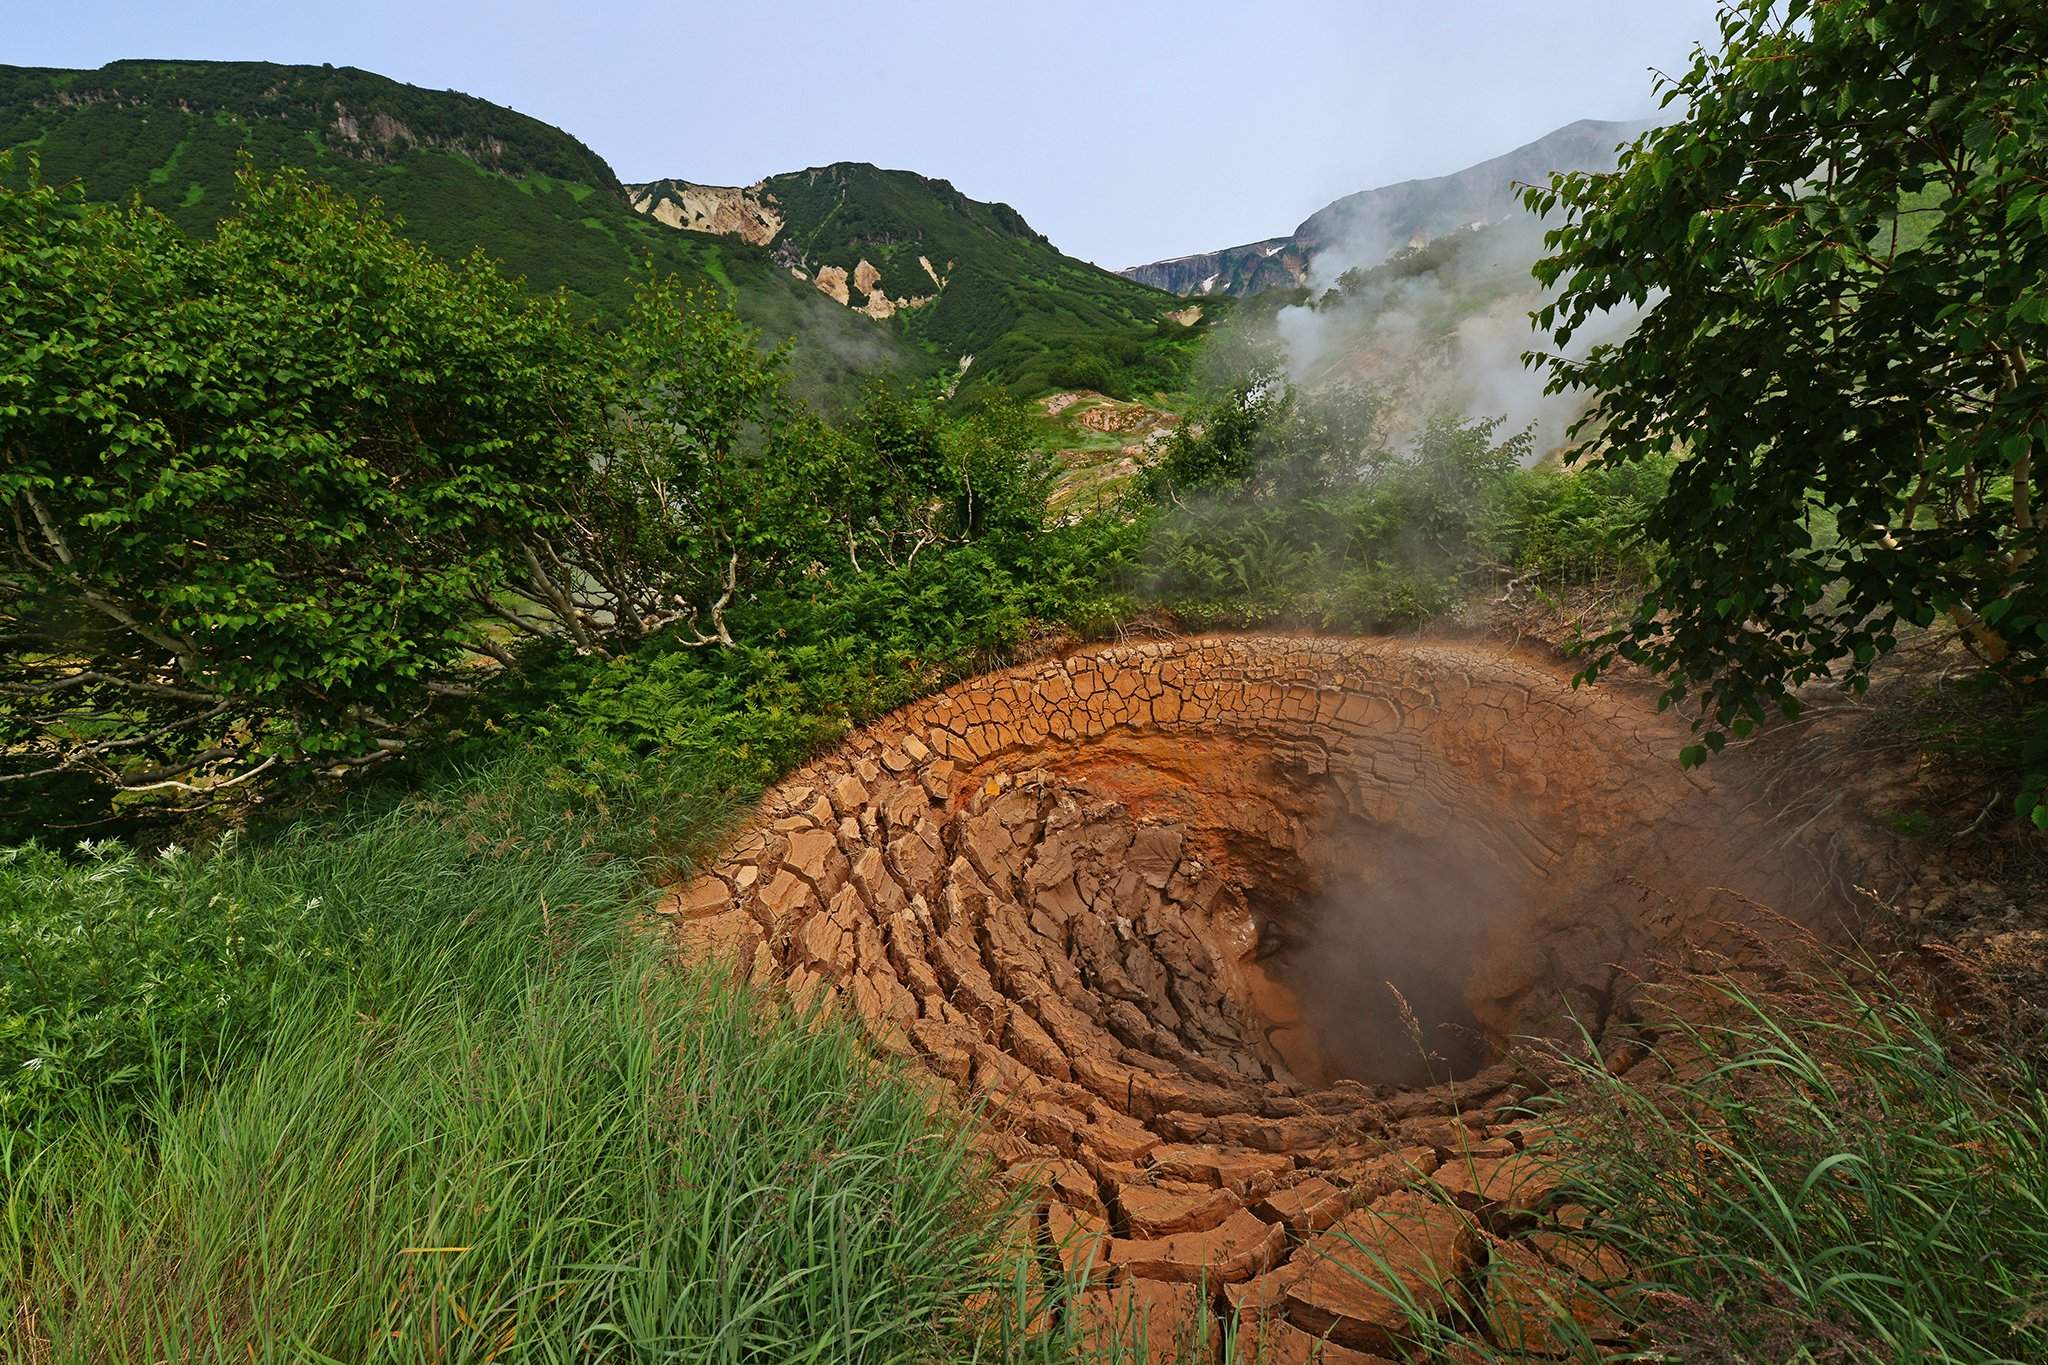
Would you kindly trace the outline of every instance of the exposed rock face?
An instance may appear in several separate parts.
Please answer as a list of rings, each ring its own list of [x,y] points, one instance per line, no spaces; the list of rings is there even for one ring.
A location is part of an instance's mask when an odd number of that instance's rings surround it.
[[[848,272],[841,266],[825,266],[818,269],[814,282],[816,287],[842,305],[850,306],[850,294],[848,284]]]
[[[878,320],[889,318],[900,309],[917,308],[931,302],[935,296],[931,295],[891,298],[883,287],[879,270],[864,257],[857,264],[852,276],[852,286],[866,298],[859,310]],[[841,297],[839,302],[848,303],[847,298]],[[924,262],[926,270],[930,271],[929,262]]]
[[[864,294],[874,294],[881,283],[880,272],[864,258],[858,262],[853,275],[854,286]]]
[[[776,243],[785,221],[765,181],[746,187],[713,186],[672,179],[627,187],[632,208],[670,227],[724,236],[764,247]],[[905,308],[918,308],[933,301],[935,294],[892,297],[884,287],[879,269],[862,258],[850,272],[841,265],[820,265],[814,275],[806,269],[800,253],[784,244],[776,248],[777,258],[796,278],[808,281],[834,301],[881,321]],[[942,288],[944,281],[928,259],[920,256],[918,261],[935,286]],[[863,301],[854,303],[856,292]]]
[[[1126,438],[1120,446],[1106,449],[1093,441],[1053,451],[1060,469],[1049,498],[1048,511],[1062,524],[1093,512],[1118,494],[1138,473],[1162,457],[1181,417],[1141,403],[1121,402],[1088,390],[1057,393],[1040,401],[1047,417],[1058,417],[1078,408],[1068,420],[1080,432],[1118,435]]]
[[[329,127],[335,149],[374,159],[396,160],[415,147],[430,147],[458,153],[486,167],[499,167],[507,158],[508,148],[502,139],[489,133],[421,138],[407,123],[383,110],[373,110],[365,117],[336,102]]]
[[[1157,424],[1162,414],[1138,404],[1117,404],[1113,402],[1104,402],[1081,413],[1077,421],[1084,429],[1105,433],[1125,433],[1145,429]],[[1169,429],[1178,423],[1168,422]]]
[[[761,184],[745,187],[708,186],[679,180],[665,180],[627,187],[632,208],[671,227],[730,237],[759,246],[768,246],[782,229],[783,221],[771,197],[765,194]]]
[[[1215,294],[1241,296],[1259,293],[1270,288],[1288,286],[1298,282],[1306,262],[1291,237],[1280,237],[1218,251],[1173,258],[1129,268],[1119,272],[1132,280],[1187,297]]]
[[[1152,1357],[1220,1335],[1219,1311],[1237,1314],[1274,1359],[1340,1363],[1400,1354],[1410,1331],[1401,1301],[1444,1314],[1483,1303],[1502,1332],[1526,1330],[1543,1276],[1576,1286],[1584,1250],[1548,1212],[1555,1181],[1502,1110],[1541,1081],[1495,1059],[1508,1036],[1555,1027],[1566,1004],[1599,1037],[1627,1021],[1630,999],[1613,964],[1641,968],[1680,939],[1737,946],[1727,926],[1748,898],[1812,920],[1828,905],[1800,867],[1761,856],[1736,866],[1727,848],[1766,848],[1759,821],[1735,796],[1675,766],[1683,729],[1620,693],[1571,687],[1565,672],[1490,647],[1398,641],[1246,637],[1098,648],[974,680],[895,715],[778,787],[725,858],[666,902],[684,952],[722,956],[741,974],[856,1013],[879,1043],[988,1102],[990,1151],[1037,1200],[1031,1228],[1047,1260],[1097,1286],[1075,1309],[1091,1330],[1125,1332],[1140,1319]],[[1388,980],[1408,997],[1420,1042],[1372,1021]],[[1455,1098],[1426,1080],[1459,1076]]]

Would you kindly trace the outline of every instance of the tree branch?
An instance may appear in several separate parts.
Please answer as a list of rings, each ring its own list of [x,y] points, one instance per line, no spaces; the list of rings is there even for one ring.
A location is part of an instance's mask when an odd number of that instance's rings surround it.
[[[143,638],[171,653],[185,664],[187,672],[198,672],[197,650],[187,641],[180,641],[150,629],[125,607],[88,586],[78,574],[74,555],[61,531],[33,489],[23,487],[22,493],[46,541],[63,566],[72,571],[72,581],[82,596],[95,608]]]

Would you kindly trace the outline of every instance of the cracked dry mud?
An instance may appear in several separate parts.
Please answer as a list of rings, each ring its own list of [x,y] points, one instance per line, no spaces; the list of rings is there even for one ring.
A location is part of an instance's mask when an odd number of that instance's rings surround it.
[[[1572,1287],[1619,1273],[1570,1237],[1572,1211],[1547,1208],[1551,1176],[1522,1152],[1531,1135],[1505,1112],[1543,1082],[1503,1056],[1510,1038],[1561,1029],[1568,1014],[1609,1040],[1628,1029],[1631,973],[1679,944],[1734,943],[1728,921],[1752,902],[1813,923],[1826,913],[1820,879],[1793,854],[1740,863],[1730,851],[1768,846],[1739,796],[1675,764],[1683,730],[1626,693],[1572,687],[1562,666],[1480,645],[1248,635],[1095,648],[974,679],[886,719],[780,785],[714,868],[665,902],[685,953],[723,956],[755,981],[782,983],[800,1003],[830,994],[888,1047],[986,1104],[989,1151],[1036,1200],[1024,1229],[1048,1270],[1087,1271],[1090,1288],[1071,1308],[1092,1331],[1141,1332],[1160,1362],[1239,1315],[1245,1361],[1346,1363],[1401,1355],[1406,1321],[1395,1301],[1358,1274],[1397,1279],[1421,1306],[1476,1321],[1505,1348],[1547,1351],[1540,1297],[1564,1298],[1596,1339],[1605,1327],[1597,1303]]]

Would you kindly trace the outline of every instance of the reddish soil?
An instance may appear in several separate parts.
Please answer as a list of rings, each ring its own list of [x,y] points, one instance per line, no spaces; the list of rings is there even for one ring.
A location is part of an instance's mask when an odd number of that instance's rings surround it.
[[[990,1153],[1039,1201],[1030,1225],[1049,1266],[1087,1267],[1095,1285],[1077,1311],[1105,1331],[1141,1319],[1159,1357],[1234,1311],[1251,1327],[1263,1360],[1349,1362],[1401,1354],[1404,1320],[1394,1301],[1350,1271],[1376,1260],[1422,1304],[1480,1310],[1498,1344],[1535,1331],[1544,1276],[1572,1271],[1574,1249],[1510,1110],[1543,1081],[1506,1056],[1509,1039],[1581,1024],[1598,1037],[1627,1025],[1635,974],[1680,947],[1735,946],[1755,905],[1823,929],[1839,911],[1819,870],[1738,792],[1676,766],[1684,732],[1625,692],[1571,688],[1565,669],[1487,645],[1282,637],[1240,637],[1097,648],[973,680],[887,719],[776,789],[722,861],[667,902],[686,952],[722,956],[805,1002],[826,993],[857,1013],[879,1042],[988,1104]]]

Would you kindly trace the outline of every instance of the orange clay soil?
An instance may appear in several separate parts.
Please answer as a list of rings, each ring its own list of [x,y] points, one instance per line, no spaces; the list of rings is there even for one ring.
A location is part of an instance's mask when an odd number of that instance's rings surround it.
[[[1498,1345],[1543,1347],[1535,1306],[1559,1273],[1586,1270],[1508,1111],[1542,1080],[1503,1055],[1510,1038],[1579,1024],[1613,1045],[1627,1034],[1635,973],[1687,945],[1740,949],[1738,920],[1755,904],[1818,927],[1838,914],[1812,862],[1782,846],[1738,795],[1676,765],[1684,730],[1623,691],[1571,688],[1564,668],[1480,644],[1249,636],[1095,648],[972,680],[886,719],[775,789],[723,859],[665,903],[686,953],[717,956],[807,1002],[825,993],[857,1013],[878,1041],[987,1105],[990,1152],[1037,1201],[1026,1228],[1049,1267],[1087,1268],[1094,1287],[1075,1310],[1103,1328],[1142,1320],[1157,1360],[1235,1311],[1264,1360],[1345,1362],[1401,1354],[1404,1314],[1349,1267],[1400,1277],[1422,1304],[1479,1317]]]

